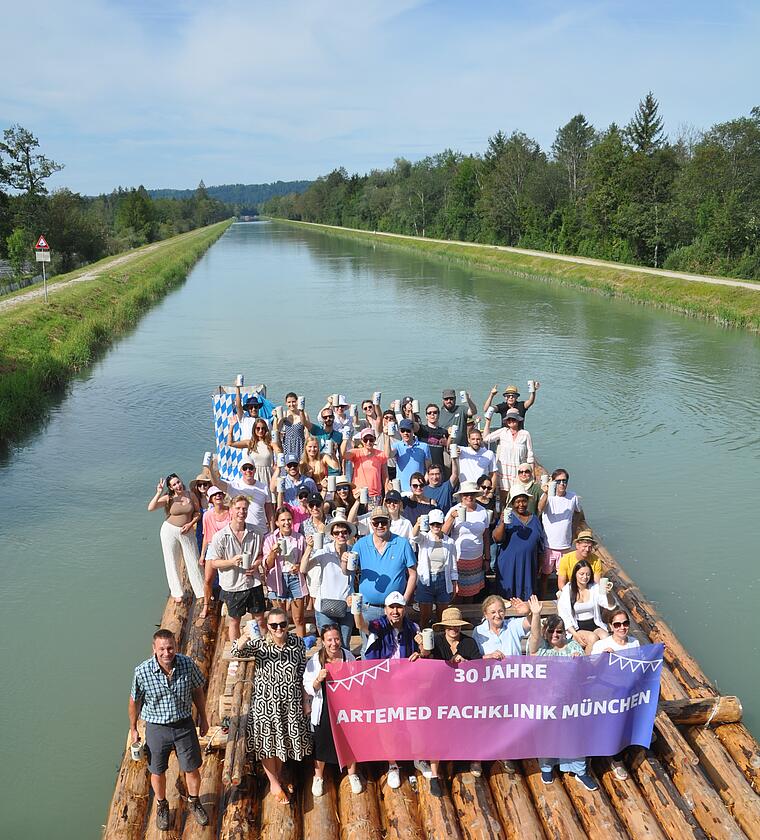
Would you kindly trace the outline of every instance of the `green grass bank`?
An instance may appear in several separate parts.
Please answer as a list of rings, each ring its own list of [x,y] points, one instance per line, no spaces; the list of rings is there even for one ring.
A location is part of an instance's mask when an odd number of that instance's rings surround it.
[[[589,265],[495,249],[492,245],[467,245],[354,230],[332,226],[278,219],[273,219],[306,228],[317,228],[325,234],[363,241],[468,265],[478,269],[515,274],[524,278],[560,284],[716,322],[725,326],[760,332],[760,283],[758,291],[747,288],[710,284],[637,271],[635,266]]]
[[[0,442],[6,444],[25,435],[28,424],[36,422],[46,402],[58,395],[70,379],[93,362],[104,349],[138,322],[142,314],[171,291],[183,283],[192,267],[200,257],[230,226],[229,220],[163,241],[154,248],[110,269],[106,267],[101,275],[56,291],[46,306],[42,298],[22,303],[0,314]],[[57,285],[82,271],[56,277]]]

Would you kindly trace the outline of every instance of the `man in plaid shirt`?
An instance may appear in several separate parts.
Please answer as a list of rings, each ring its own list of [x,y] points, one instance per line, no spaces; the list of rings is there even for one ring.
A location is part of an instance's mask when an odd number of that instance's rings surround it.
[[[199,728],[202,735],[208,731],[205,703],[204,678],[197,665],[189,657],[176,653],[176,639],[171,631],[161,628],[153,635],[153,655],[135,668],[129,704],[131,743],[139,742],[137,723],[139,716],[146,722],[146,744],[152,786],[157,802],[156,822],[158,830],[168,830],[170,823],[170,814],[166,794],[166,771],[171,751],[175,749],[180,768],[185,774],[190,811],[201,825],[208,825],[208,816],[199,799],[200,782],[201,751],[192,715],[192,702],[197,707]]]

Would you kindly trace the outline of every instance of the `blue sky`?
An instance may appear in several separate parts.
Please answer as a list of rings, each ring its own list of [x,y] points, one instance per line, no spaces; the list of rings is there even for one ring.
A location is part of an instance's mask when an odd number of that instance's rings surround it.
[[[479,153],[496,130],[522,130],[548,148],[558,127],[580,111],[597,127],[627,122],[641,97],[650,89],[656,94],[671,137],[685,124],[700,128],[747,113],[760,102],[760,5],[754,2],[606,2],[395,0],[269,0],[204,0],[79,0],[75,3],[39,0],[27,7],[5,3],[0,61],[0,129],[17,122],[36,133],[44,153],[67,166],[49,182],[91,195],[117,186],[192,187],[202,178],[208,184],[313,178],[343,164],[350,172],[388,166],[397,155],[416,159],[448,148]]]

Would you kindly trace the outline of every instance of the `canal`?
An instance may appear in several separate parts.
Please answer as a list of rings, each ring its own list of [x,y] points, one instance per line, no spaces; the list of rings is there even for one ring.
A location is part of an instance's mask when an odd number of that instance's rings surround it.
[[[167,597],[158,533],[162,515],[145,511],[159,477],[175,470],[189,481],[212,440],[210,393],[242,369],[248,381],[263,381],[278,401],[288,389],[305,394],[312,410],[334,390],[357,402],[379,388],[388,399],[410,393],[425,401],[440,398],[441,387],[468,388],[481,406],[489,388],[538,378],[542,385],[528,423],[538,456],[547,466],[567,468],[595,529],[724,693],[737,693],[745,702],[746,723],[759,735],[756,614],[758,522],[754,471],[760,467],[760,340],[756,337],[536,281],[483,273],[401,251],[275,223],[235,224],[198,263],[185,285],[165,300],[70,388],[66,397],[0,467],[6,495],[2,516],[3,606],[0,623],[4,691],[0,714],[3,744],[0,783],[4,802],[0,835],[9,838],[96,838],[106,813],[127,729],[126,708],[132,668],[150,652],[150,639]]]

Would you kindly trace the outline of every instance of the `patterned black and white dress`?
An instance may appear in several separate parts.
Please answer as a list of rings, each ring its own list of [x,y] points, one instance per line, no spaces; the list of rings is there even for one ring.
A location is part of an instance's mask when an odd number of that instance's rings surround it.
[[[302,693],[302,681],[306,658],[303,640],[289,632],[285,646],[280,647],[265,639],[250,639],[239,649],[233,642],[232,655],[238,657],[255,659],[255,665],[252,700],[246,726],[247,751],[257,759],[276,757],[284,761],[291,759],[300,761],[312,752],[312,738],[308,721],[303,712]]]

